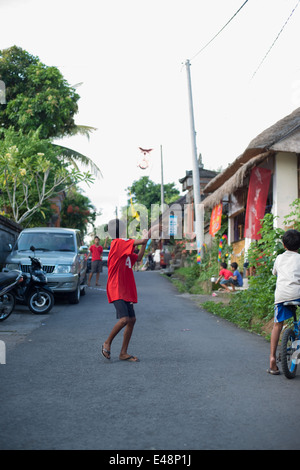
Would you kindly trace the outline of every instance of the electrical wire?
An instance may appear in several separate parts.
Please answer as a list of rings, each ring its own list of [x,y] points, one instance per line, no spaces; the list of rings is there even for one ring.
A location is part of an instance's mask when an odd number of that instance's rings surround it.
[[[287,19],[279,32],[276,37],[272,44],[263,58],[255,71],[252,76],[251,78],[252,80],[262,65],[266,58],[269,54],[271,50],[274,46],[275,44],[282,32],[288,22],[298,6],[300,2],[300,0],[298,0],[297,4],[295,6]]]
[[[191,60],[192,60],[204,50],[214,40],[226,27],[234,18],[240,11],[245,5],[248,1],[249,0],[246,0],[241,6],[235,13],[227,22],[212,38],[212,39],[205,44],[192,58]]]

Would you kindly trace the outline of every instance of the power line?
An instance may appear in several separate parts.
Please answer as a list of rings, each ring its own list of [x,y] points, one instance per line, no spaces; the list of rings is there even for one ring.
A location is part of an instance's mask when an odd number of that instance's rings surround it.
[[[246,0],[241,6],[229,20],[212,38],[209,42],[204,45],[192,58],[191,60],[192,60],[199,54],[215,39],[226,27],[233,19],[239,12],[244,6],[248,1],[249,0]]]
[[[300,0],[298,0],[297,4],[295,6],[279,32],[269,49],[263,58],[255,71],[252,76],[251,78],[252,80],[262,65],[266,58],[269,54],[271,50],[274,46],[276,42],[281,34],[286,25],[295,11],[300,2]]]

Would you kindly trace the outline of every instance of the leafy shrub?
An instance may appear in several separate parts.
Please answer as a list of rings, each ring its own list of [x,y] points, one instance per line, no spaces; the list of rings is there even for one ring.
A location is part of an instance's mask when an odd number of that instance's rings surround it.
[[[234,295],[226,306],[219,303],[207,302],[203,305],[206,309],[244,328],[251,329],[259,328],[259,321],[265,323],[273,318],[274,312],[274,295],[276,284],[276,277],[272,273],[273,264],[277,256],[285,251],[281,240],[284,230],[279,228],[274,228],[274,216],[271,214],[266,214],[262,223],[262,227],[260,231],[261,239],[256,241],[251,244],[248,252],[248,257],[249,265],[255,269],[255,275],[249,278],[249,288]],[[294,228],[300,230],[300,200],[298,199],[291,204],[292,212],[285,217],[285,223],[292,224]]]

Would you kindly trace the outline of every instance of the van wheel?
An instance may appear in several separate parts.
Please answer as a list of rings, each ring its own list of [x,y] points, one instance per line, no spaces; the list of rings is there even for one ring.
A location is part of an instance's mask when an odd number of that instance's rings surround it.
[[[86,295],[86,288],[87,280],[87,276],[86,274],[83,282],[83,287],[81,287],[80,294],[82,296]]]
[[[69,303],[72,304],[78,304],[80,299],[80,281],[79,279],[76,290],[73,292],[69,294]]]

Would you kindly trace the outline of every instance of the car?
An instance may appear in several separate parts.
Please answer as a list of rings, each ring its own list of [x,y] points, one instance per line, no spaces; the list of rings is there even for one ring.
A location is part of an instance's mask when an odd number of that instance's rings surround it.
[[[108,257],[109,253],[109,250],[108,249],[104,249],[102,255],[102,261],[104,266],[107,266]]]
[[[29,272],[30,262],[29,256],[33,256],[33,248],[36,257],[40,259],[44,270],[47,274],[48,286],[52,288],[54,294],[67,294],[70,303],[75,304],[79,303],[80,295],[84,295],[87,282],[87,264],[85,247],[81,243],[80,231],[75,229],[48,227],[26,228],[20,233],[14,247],[11,247],[11,252],[6,259],[6,268],[10,269],[19,269],[24,273]]]

